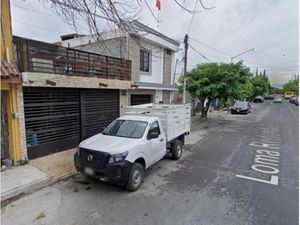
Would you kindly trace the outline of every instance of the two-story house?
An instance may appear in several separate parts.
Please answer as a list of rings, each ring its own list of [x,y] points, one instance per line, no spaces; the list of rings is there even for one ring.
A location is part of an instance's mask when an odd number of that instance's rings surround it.
[[[155,103],[172,103],[174,94],[178,87],[174,83],[175,53],[178,49],[180,44],[176,41],[153,29],[137,21],[133,21],[129,25],[132,31],[127,31],[115,30],[101,34],[101,40],[95,35],[86,35],[86,36],[74,34],[61,36],[61,42],[62,46],[69,47],[99,54],[103,54],[130,60],[132,63],[131,77],[136,89],[134,90],[130,90],[126,93],[129,106],[130,105],[142,104],[154,102]]]
[[[122,105],[127,104],[126,96],[121,93],[134,88],[131,78],[131,62],[128,60],[64,47],[53,44],[23,38],[15,37],[14,41],[15,59],[19,69],[22,73],[22,86],[18,93],[18,105],[21,139],[21,147],[23,154],[27,156],[32,164],[43,170],[48,170],[52,173],[64,174],[68,171],[72,173],[73,165],[73,156],[80,141],[100,132],[111,122],[119,116]]]

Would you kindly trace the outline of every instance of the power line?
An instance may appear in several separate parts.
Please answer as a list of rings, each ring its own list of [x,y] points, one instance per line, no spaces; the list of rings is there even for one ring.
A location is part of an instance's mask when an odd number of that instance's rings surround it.
[[[23,7],[16,5],[15,5],[11,3],[12,6],[16,8],[22,9],[28,11],[34,12],[35,13],[47,16],[54,18],[59,18],[55,15],[46,13],[32,9]]]
[[[197,24],[199,28],[201,25],[202,25],[209,13],[209,11],[207,11],[204,17],[200,22],[200,23]],[[213,1],[210,7],[211,7],[215,4],[216,0],[213,0]]]
[[[194,15],[196,14],[192,14],[192,16],[189,26],[187,33],[189,33],[194,19]],[[194,12],[196,10],[197,6],[198,0],[195,1]]]
[[[58,34],[59,33],[63,33],[66,31],[59,31],[50,29],[43,27],[42,27],[35,25],[20,21],[20,20],[13,18],[13,21],[19,23],[32,27],[35,27],[39,29],[54,33]]]
[[[229,57],[231,57],[231,55],[225,52],[220,50],[213,47],[211,47],[195,39],[191,37],[190,38],[190,39],[206,47],[219,53],[225,55]]]
[[[189,44],[189,48],[190,46],[191,48],[192,49],[200,55],[209,62],[211,62],[208,58],[196,49],[192,46]]]
[[[209,10],[216,8],[215,6],[208,7],[204,6],[204,3],[203,5],[202,0],[199,0],[199,1],[201,5],[204,9]]]
[[[191,37],[190,38],[190,39],[204,46],[221,54],[231,57],[231,54],[228,53],[213,47],[209,46],[208,45],[201,42]],[[279,67],[267,65],[251,61],[247,60],[243,60],[244,62],[254,65],[262,66],[263,67],[270,68],[279,69],[279,70],[283,68],[283,69],[287,67]],[[293,67],[297,67],[295,66],[290,66]],[[241,59],[238,57],[237,57],[237,58]]]

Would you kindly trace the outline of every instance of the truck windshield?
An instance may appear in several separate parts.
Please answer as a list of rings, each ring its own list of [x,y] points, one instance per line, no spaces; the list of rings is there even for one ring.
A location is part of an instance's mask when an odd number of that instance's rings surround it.
[[[148,123],[143,121],[123,120],[116,120],[103,131],[102,134],[106,135],[122,137],[129,138],[141,138],[143,135]]]

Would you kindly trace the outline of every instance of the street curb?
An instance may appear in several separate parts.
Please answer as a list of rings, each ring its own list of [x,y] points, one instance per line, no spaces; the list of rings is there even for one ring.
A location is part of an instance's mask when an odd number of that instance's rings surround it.
[[[44,177],[26,184],[24,185],[19,186],[1,194],[1,202],[7,201],[13,198],[17,197],[22,194],[26,194],[34,191],[46,186],[50,185],[52,181],[51,177],[49,175],[45,177]]]
[[[55,179],[55,180],[49,175],[46,177],[19,187],[13,189],[6,192],[1,195],[1,204],[7,205],[6,204],[5,202],[12,201],[14,200],[12,199],[18,199],[20,196],[28,194],[48,186],[54,185],[54,184],[73,176],[77,174],[77,172],[75,171],[58,178],[59,179]]]

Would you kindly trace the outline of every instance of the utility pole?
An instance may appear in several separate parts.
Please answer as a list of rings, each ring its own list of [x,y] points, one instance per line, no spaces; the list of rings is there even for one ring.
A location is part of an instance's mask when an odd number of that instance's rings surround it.
[[[188,42],[188,34],[186,34],[184,38],[184,46],[185,44],[184,49],[185,49],[184,62],[184,72],[183,74],[184,78],[183,91],[183,103],[186,103],[186,81],[187,65],[187,58]]]

